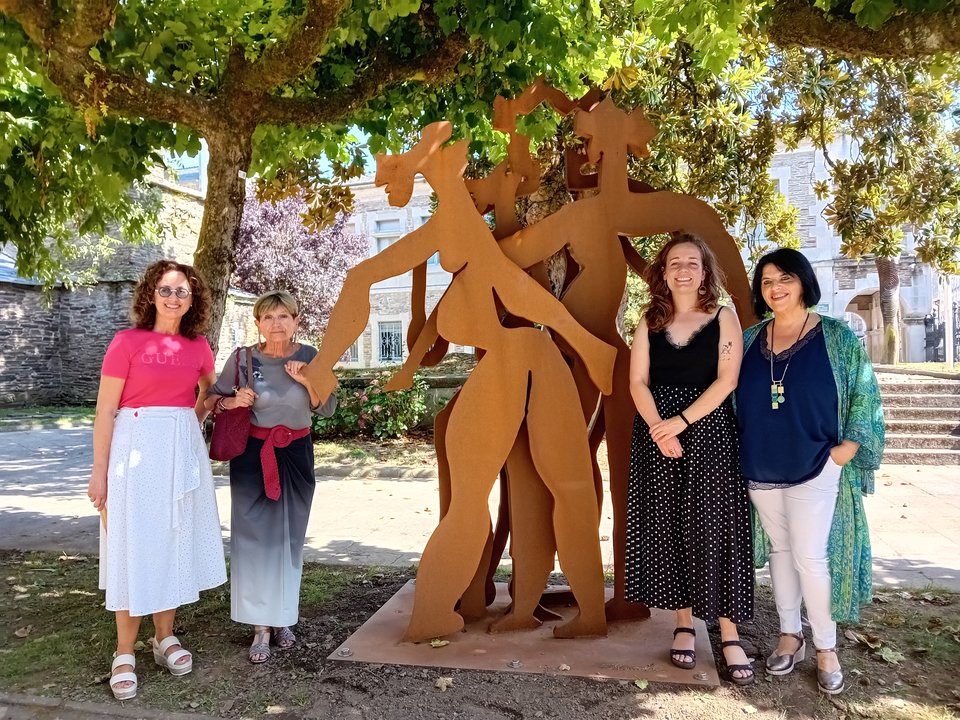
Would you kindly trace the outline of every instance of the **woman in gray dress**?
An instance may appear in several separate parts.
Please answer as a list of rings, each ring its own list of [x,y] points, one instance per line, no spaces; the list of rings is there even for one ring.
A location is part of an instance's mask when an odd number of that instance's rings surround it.
[[[215,412],[241,407],[252,407],[252,428],[245,451],[230,462],[231,510],[231,619],[254,626],[254,639],[249,652],[250,662],[263,663],[271,656],[271,639],[280,650],[292,647],[297,640],[289,627],[297,622],[304,538],[315,486],[313,445],[310,435],[312,412],[329,417],[336,407],[335,395],[319,399],[301,373],[317,352],[314,347],[293,341],[298,325],[298,304],[288,292],[274,290],[259,297],[252,310],[263,341],[251,349],[253,387],[233,387],[239,361],[239,378],[247,377],[246,363],[248,355],[242,350],[232,353],[205,399],[205,406]]]

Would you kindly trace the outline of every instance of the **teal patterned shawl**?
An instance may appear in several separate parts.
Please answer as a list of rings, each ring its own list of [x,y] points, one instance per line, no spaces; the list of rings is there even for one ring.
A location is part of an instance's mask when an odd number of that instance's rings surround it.
[[[838,394],[839,423],[841,438],[856,441],[860,446],[855,456],[842,470],[838,497],[828,543],[829,564],[832,581],[832,616],[835,621],[853,622],[859,620],[859,605],[870,603],[872,598],[872,559],[868,527],[862,496],[874,492],[874,473],[879,467],[884,446],[885,430],[878,384],[870,361],[853,332],[843,322],[821,315],[826,347]],[[755,566],[763,567],[769,560],[769,541],[754,511],[753,516]],[[745,352],[766,325],[767,320],[744,331]]]

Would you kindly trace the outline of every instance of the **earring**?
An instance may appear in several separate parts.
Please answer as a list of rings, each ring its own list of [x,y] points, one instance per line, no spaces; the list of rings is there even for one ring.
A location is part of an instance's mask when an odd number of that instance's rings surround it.
[[[707,294],[707,290],[705,286],[702,283],[698,289],[698,293],[700,296],[704,296]]]

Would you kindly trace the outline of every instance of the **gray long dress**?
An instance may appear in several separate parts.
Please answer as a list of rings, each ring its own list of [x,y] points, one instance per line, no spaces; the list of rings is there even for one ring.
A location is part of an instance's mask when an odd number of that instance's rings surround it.
[[[231,618],[240,623],[281,627],[295,624],[298,619],[303,544],[315,486],[313,446],[309,435],[275,450],[280,479],[281,494],[278,500],[271,500],[265,495],[260,453],[264,441],[250,437],[245,452],[230,462],[231,506]],[[252,424],[262,427],[284,425],[292,429],[310,427],[312,412],[329,417],[337,406],[334,394],[320,406],[311,410],[308,391],[285,374],[284,365],[289,360],[308,362],[316,355],[316,348],[302,344],[291,356],[271,359],[254,349],[252,358],[253,388],[258,397],[253,407]],[[210,393],[232,396],[236,356],[232,353]],[[240,377],[246,377],[245,354],[241,350]]]

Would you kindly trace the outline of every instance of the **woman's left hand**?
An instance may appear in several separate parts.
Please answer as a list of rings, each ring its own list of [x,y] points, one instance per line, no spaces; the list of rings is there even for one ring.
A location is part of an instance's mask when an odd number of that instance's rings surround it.
[[[663,441],[677,436],[686,429],[687,425],[681,418],[675,416],[656,423],[650,427],[650,435],[656,444]]]
[[[849,440],[843,440],[840,444],[835,446],[830,449],[830,455],[835,464],[842,467],[851,461],[856,454],[859,448],[859,443]]]
[[[295,381],[305,386],[309,387],[305,377],[302,374],[307,363],[300,361],[291,361],[286,362],[284,368],[288,375]]]

